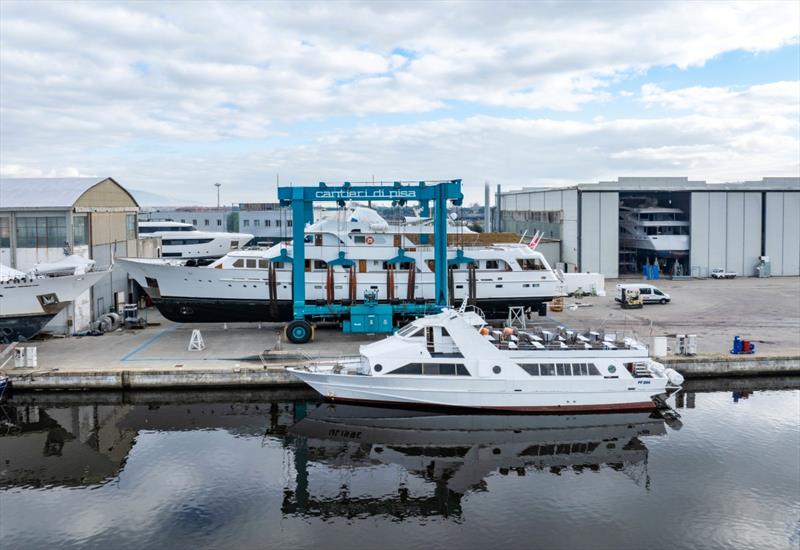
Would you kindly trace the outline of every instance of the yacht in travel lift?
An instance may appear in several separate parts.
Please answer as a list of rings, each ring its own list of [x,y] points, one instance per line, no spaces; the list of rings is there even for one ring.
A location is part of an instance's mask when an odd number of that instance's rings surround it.
[[[568,330],[527,332],[508,328],[494,331],[477,311],[469,311],[463,306],[458,310],[446,309],[440,313],[416,319],[392,336],[360,347],[360,357],[323,364],[286,368],[292,375],[308,384],[328,400],[412,407],[430,407],[539,412],[563,412],[649,410],[662,406],[669,395],[679,390],[684,378],[680,374],[651,359],[645,346],[630,338],[621,341],[595,333],[581,334]]]
[[[306,301],[320,303],[354,303],[364,299],[365,294],[376,295],[380,302],[406,301],[433,302],[435,297],[433,244],[421,244],[423,235],[432,243],[432,226],[429,219],[417,218],[390,224],[373,209],[356,206],[323,218],[305,227]],[[164,260],[142,259],[122,259],[118,260],[147,293],[163,316],[177,322],[229,322],[290,321],[292,317],[292,243],[280,243],[267,249],[234,251],[205,267],[179,266]],[[524,243],[490,244],[468,244],[478,236],[450,220],[448,231],[451,239],[460,238],[465,246],[447,250],[451,259],[461,254],[475,262],[463,262],[449,270],[450,295],[454,301],[467,298],[488,314],[507,315],[509,305],[535,307],[565,293],[562,275],[551,268],[544,256]]]
[[[243,247],[253,238],[253,234],[200,231],[194,226],[188,223],[169,221],[143,221],[138,224],[139,233],[143,235],[162,237],[162,257],[167,258],[203,260],[220,258],[229,252]]]

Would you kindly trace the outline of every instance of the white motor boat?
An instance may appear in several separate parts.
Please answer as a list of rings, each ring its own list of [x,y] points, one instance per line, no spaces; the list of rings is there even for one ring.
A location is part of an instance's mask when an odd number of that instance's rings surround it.
[[[305,226],[305,293],[307,302],[320,304],[361,302],[366,294],[376,295],[379,302],[433,302],[435,298],[433,231],[432,224],[417,219],[392,225],[371,208],[355,206]],[[292,320],[292,255],[296,243],[280,243],[266,249],[234,251],[207,266],[181,266],[169,261],[131,258],[117,260],[144,289],[164,317],[177,322],[262,322]],[[476,234],[451,222],[448,229],[450,240],[462,240],[462,247],[448,247],[448,259],[458,263],[448,269],[450,298],[455,301],[467,298],[488,314],[507,315],[509,305],[535,308],[557,296],[564,296],[565,285],[557,272],[553,270],[543,255],[523,243],[478,244]]]
[[[72,301],[108,274],[108,270],[92,271],[95,262],[74,256],[70,256],[59,262],[40,264],[27,273],[0,265],[0,275],[0,343],[5,344],[29,339],[39,332],[49,321]]]
[[[162,257],[180,259],[218,259],[233,250],[237,250],[245,246],[253,238],[253,234],[200,231],[191,224],[179,222],[165,221],[141,221],[138,226],[139,234],[153,236],[160,236],[162,240]]]
[[[361,356],[332,363],[286,369],[330,400],[399,405],[548,412],[638,410],[653,409],[671,393],[678,390],[684,379],[680,374],[650,359],[646,347],[631,339],[621,342],[594,334],[586,336],[569,331],[535,333],[510,329],[492,330],[478,313],[451,309],[413,321],[395,334],[377,342],[361,346]]]

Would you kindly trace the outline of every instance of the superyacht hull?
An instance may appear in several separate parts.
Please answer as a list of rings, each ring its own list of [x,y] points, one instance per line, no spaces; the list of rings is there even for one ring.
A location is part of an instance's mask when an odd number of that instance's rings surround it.
[[[0,318],[0,344],[6,345],[16,342],[20,342],[28,340],[40,332],[45,325],[53,319],[55,313],[32,315],[24,315],[5,317]]]
[[[234,322],[290,322],[293,318],[292,302],[288,300],[271,301],[266,300],[182,297],[178,298],[163,298],[151,298],[154,305],[166,319],[176,322],[211,323]],[[519,298],[510,302],[508,298],[501,299],[477,299],[474,304],[489,318],[506,318],[509,304],[536,309],[544,302],[553,298]]]
[[[108,271],[93,271],[77,275],[50,277],[12,279],[0,283],[0,342],[5,344],[29,339],[39,332],[49,321],[72,301],[87,290],[108,273]]]
[[[175,322],[283,322],[292,320],[292,304],[291,271],[277,271],[274,288],[274,299],[270,299],[269,271],[265,269],[220,269],[169,265],[161,261],[118,259],[132,277],[142,286],[162,315]],[[518,273],[515,280],[512,273],[502,272],[489,276],[481,276],[476,282],[476,297],[473,303],[491,317],[507,317],[509,304],[535,308],[562,293],[562,283],[557,280],[543,280],[541,274]],[[306,274],[306,301],[310,303],[341,303],[349,301],[351,285],[350,272],[336,272],[333,276],[332,297],[327,292],[327,272],[314,271]],[[398,272],[394,277],[393,295],[395,300],[432,303],[434,299],[434,286],[433,273],[418,273],[413,285],[414,291],[410,299],[407,272]],[[357,273],[355,284],[355,295],[360,297],[371,291],[378,291],[378,302],[385,303],[389,291],[386,272]],[[468,295],[467,273],[456,273],[453,282],[452,302],[458,303]]]

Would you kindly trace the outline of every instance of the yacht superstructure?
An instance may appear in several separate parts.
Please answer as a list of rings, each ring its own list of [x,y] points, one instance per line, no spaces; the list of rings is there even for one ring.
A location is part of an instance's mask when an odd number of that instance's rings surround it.
[[[546,331],[537,333],[490,329],[479,314],[462,310],[447,309],[440,313],[414,320],[395,334],[377,342],[360,346],[360,357],[328,364],[289,368],[289,372],[312,387],[329,400],[401,405],[412,407],[426,406],[545,412],[643,410],[652,409],[671,392],[676,391],[684,380],[680,374],[650,359],[646,347],[631,339],[619,341],[564,331],[558,334]]]
[[[138,226],[139,233],[145,235],[160,236],[162,240],[162,257],[166,258],[187,259],[216,259],[231,251],[242,248],[253,238],[253,234],[199,231],[194,225],[186,223],[169,221],[141,221]]]
[[[679,257],[688,254],[690,246],[689,228],[691,224],[683,219],[684,212],[680,209],[646,205],[638,206],[629,206],[621,205],[619,209],[619,224],[620,228],[619,241],[620,248],[629,248],[662,257]]]
[[[361,302],[366,294],[376,295],[379,302],[407,301],[430,302],[434,300],[434,255],[430,225],[421,220],[391,225],[371,208],[355,207],[319,220],[305,227],[306,300],[322,304]],[[205,267],[178,266],[159,260],[119,259],[130,274],[144,288],[160,311],[171,320],[182,322],[285,321],[292,320],[292,263],[293,243],[281,243],[266,249],[234,251]],[[498,312],[505,316],[509,304],[534,307],[564,293],[564,284],[542,254],[521,243],[472,244],[477,235],[450,222],[448,230],[450,240],[460,240],[461,262],[448,268],[451,300],[468,299],[488,313]],[[459,252],[451,246],[447,256],[454,260]]]

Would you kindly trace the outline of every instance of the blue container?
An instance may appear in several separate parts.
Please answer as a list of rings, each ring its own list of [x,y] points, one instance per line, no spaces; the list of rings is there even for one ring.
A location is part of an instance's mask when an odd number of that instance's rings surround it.
[[[739,336],[735,336],[733,340],[733,346],[731,350],[732,355],[733,354],[739,354],[743,353],[743,343],[740,337]]]

